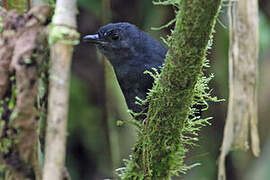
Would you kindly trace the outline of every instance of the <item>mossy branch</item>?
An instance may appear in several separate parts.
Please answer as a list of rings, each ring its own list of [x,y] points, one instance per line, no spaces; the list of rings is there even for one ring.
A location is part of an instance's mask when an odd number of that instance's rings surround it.
[[[58,0],[56,3],[55,12],[53,18],[49,36],[51,64],[49,78],[50,82],[49,91],[48,114],[46,133],[45,158],[45,162],[43,172],[43,180],[62,180],[64,175],[63,173],[65,168],[64,166],[65,162],[66,129],[68,112],[69,86],[70,70],[73,48],[73,46],[78,40],[79,35],[76,30],[76,0]]]
[[[140,102],[143,103],[149,103],[149,107],[147,117],[139,128],[138,140],[134,148],[134,152],[127,161],[125,168],[120,168],[119,172],[121,179],[139,179],[164,180],[171,179],[171,176],[176,175],[180,172],[184,172],[193,166],[186,166],[184,163],[185,154],[188,150],[186,146],[191,145],[197,140],[198,130],[203,126],[208,123],[209,118],[203,119],[196,116],[196,112],[195,105],[202,105],[208,107],[206,100],[211,100],[215,101],[218,99],[210,97],[209,89],[207,84],[211,77],[207,78],[203,75],[203,67],[208,65],[206,58],[206,51],[210,48],[215,24],[222,0],[169,0],[156,3],[166,5],[170,4],[175,6],[179,9],[176,16],[176,24],[171,36],[167,40],[169,48],[161,74],[154,75],[155,79],[154,85],[146,100]]]

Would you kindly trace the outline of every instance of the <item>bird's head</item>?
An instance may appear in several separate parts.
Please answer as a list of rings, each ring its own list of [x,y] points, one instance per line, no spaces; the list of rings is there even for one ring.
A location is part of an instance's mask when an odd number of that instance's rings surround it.
[[[126,59],[135,56],[139,53],[141,45],[140,47],[139,43],[141,43],[140,37],[141,39],[141,31],[134,25],[127,23],[111,23],[100,28],[96,34],[91,35],[87,35],[83,37],[83,41],[86,42],[90,43],[95,44],[100,51],[111,61],[112,65],[113,64],[118,62],[112,62],[113,61],[119,61],[119,64],[122,59]]]

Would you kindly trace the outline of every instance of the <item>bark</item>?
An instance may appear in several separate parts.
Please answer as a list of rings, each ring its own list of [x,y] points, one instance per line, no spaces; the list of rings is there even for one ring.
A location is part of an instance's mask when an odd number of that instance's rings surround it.
[[[56,4],[55,12],[50,33],[49,41],[51,45],[51,57],[50,80],[47,124],[46,137],[45,158],[45,162],[43,174],[43,180],[62,180],[63,178],[65,159],[66,132],[68,109],[69,85],[70,68],[73,49],[73,46],[76,42],[78,38],[78,34],[76,31],[76,0],[58,0]]]
[[[41,77],[43,70],[41,67],[48,61],[47,50],[47,41],[44,23],[50,16],[50,8],[47,6],[40,6],[32,9],[27,13],[22,15],[17,14],[14,10],[7,12],[1,8],[1,17],[3,20],[3,30],[1,33],[0,58],[0,71],[2,75],[0,80],[1,84],[0,92],[2,104],[0,105],[2,109],[0,124],[2,124],[0,138],[0,158],[5,168],[6,179],[41,179],[41,168],[39,162],[40,158],[38,153],[39,137],[38,131],[40,118],[38,114],[42,112],[40,105],[42,104],[39,94],[40,87],[38,83]]]
[[[247,150],[251,147],[252,151],[255,156],[259,156],[260,150],[259,146],[258,123],[257,82],[258,84],[258,0],[244,0],[242,1],[235,1],[234,3],[230,2],[229,10],[230,30],[229,70],[229,80],[230,82],[229,101],[227,117],[219,162],[219,174],[218,176],[219,180],[226,179],[225,172],[225,158],[230,150]]]

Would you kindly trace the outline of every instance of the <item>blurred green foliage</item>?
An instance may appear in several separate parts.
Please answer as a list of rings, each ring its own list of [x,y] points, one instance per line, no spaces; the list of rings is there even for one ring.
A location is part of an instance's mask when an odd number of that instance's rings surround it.
[[[98,123],[101,118],[102,112],[100,108],[90,103],[89,99],[91,94],[91,87],[86,87],[84,83],[77,77],[73,75],[71,76],[70,97],[69,115],[68,132],[68,139],[71,140],[67,143],[79,143],[75,141],[79,141],[82,142],[83,146],[78,148],[83,148],[87,152],[89,156],[92,154],[97,154],[102,151],[103,145],[104,140],[101,128]],[[80,163],[79,163],[82,159],[77,158],[82,155],[74,153],[74,157],[67,157],[67,162],[71,175],[75,179],[80,179],[81,177],[79,173],[80,171]],[[81,149],[75,150],[73,151],[75,152],[79,151],[80,153]],[[95,157],[101,157],[100,155]],[[71,149],[73,147],[70,145]]]
[[[269,51],[270,43],[270,20],[266,18],[266,17],[261,11],[259,18],[260,16],[259,27],[259,51],[260,51],[259,55],[263,55],[262,54],[266,52],[264,51]]]
[[[91,93],[91,87],[87,88],[83,82],[75,76],[71,76],[71,80],[70,97],[69,117],[72,121],[69,121],[68,130],[68,132],[72,132],[76,130],[80,130],[80,132],[85,138],[85,144],[90,147],[92,147],[94,151],[98,151],[98,146],[90,146],[93,145],[97,145],[98,141],[98,138],[93,138],[92,135],[97,135],[95,136],[100,137],[100,132],[99,127],[96,121],[97,119],[101,119],[101,109],[96,106],[95,106],[89,102],[89,100]]]
[[[77,3],[78,1],[78,6],[94,14],[95,16],[99,17],[103,16],[101,14],[102,10],[101,12],[102,6],[102,1],[100,0],[78,0]]]
[[[94,85],[84,81],[78,76],[72,75],[70,93],[70,109],[68,131],[68,150],[67,163],[69,172],[74,180],[112,178],[114,173],[108,165],[110,157],[106,154],[108,146],[106,143],[105,130],[101,122],[103,115],[103,108],[98,105],[93,101],[94,97],[93,92]],[[208,128],[204,128],[200,134],[200,145],[194,148],[189,154],[187,164],[199,162],[201,166],[196,167],[187,173],[184,179],[189,180],[197,179],[202,180],[215,180],[216,176],[217,168],[216,164],[223,133],[223,127],[226,115],[227,102],[219,104],[210,105],[208,114],[204,114],[204,116],[212,116],[215,118],[210,122],[214,125]],[[228,94],[228,33],[226,27],[226,7],[224,7],[224,13],[222,13],[220,18],[225,27],[217,23],[212,52],[208,55],[211,63],[210,73],[214,73],[215,77],[210,84],[214,90],[213,93],[221,98],[227,98]],[[150,27],[157,27],[171,20],[171,13],[174,11],[169,7],[152,6],[152,1],[138,0],[137,26],[149,33],[157,39],[162,36],[164,37],[169,33],[169,28],[162,31],[151,31]],[[116,165],[121,164],[123,158],[127,158],[128,149],[131,148],[132,141],[130,136],[134,136],[134,131],[123,128],[130,125],[124,124],[124,127],[116,127],[116,121],[109,125],[112,132],[111,136],[113,143],[110,147],[115,149],[120,148],[121,154]],[[260,60],[267,60],[267,58],[261,58],[270,51],[270,21],[261,11],[260,16]],[[102,7],[101,0],[78,0],[79,7],[89,12],[97,22],[101,22],[102,16]],[[236,180],[243,171],[235,172],[235,167],[228,168],[230,180]],[[81,24],[89,24],[93,23],[86,18]],[[269,162],[264,162],[264,167],[270,167]],[[112,18],[116,17],[118,12],[112,12]],[[97,24],[92,24],[95,30],[99,29]],[[118,97],[111,97],[112,101],[117,101]],[[246,163],[242,169],[247,168],[250,163]],[[120,113],[124,114],[125,109],[123,107]],[[121,0],[110,0],[113,2],[118,2]],[[88,72],[93,76],[97,76],[91,72]],[[113,122],[115,118],[109,117]],[[117,113],[112,115],[117,117]],[[251,157],[249,162],[253,162]],[[234,175],[239,172],[238,176]],[[118,138],[124,138],[119,140]]]

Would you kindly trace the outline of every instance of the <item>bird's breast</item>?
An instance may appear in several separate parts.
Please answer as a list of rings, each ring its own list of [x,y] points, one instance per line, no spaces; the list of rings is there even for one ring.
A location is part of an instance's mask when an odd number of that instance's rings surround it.
[[[115,68],[116,75],[120,86],[126,100],[128,107],[134,111],[137,112],[141,111],[142,106],[141,108],[140,106],[135,104],[135,97],[137,96],[142,99],[145,99],[147,89],[152,85],[152,81],[149,81],[149,79],[143,72],[146,70],[145,67],[138,66],[124,65],[120,66],[122,67]]]

